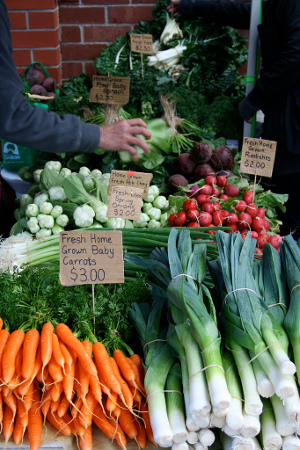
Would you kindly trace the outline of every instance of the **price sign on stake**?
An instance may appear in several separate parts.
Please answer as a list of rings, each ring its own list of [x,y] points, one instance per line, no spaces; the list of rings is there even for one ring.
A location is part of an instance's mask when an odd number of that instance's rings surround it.
[[[143,189],[143,193],[142,198],[148,198],[148,191],[149,187],[153,174],[149,173],[145,173],[132,171],[124,171],[112,170],[111,173],[108,190],[108,196],[112,195],[111,194],[112,186],[128,186]]]
[[[112,217],[128,219],[133,220],[140,220],[141,207],[142,203],[143,189],[127,186],[113,186],[111,190],[111,195],[109,201],[107,212],[107,217]]]
[[[65,286],[88,284],[97,284],[120,283],[124,283],[124,269],[122,239],[122,231],[79,231],[64,232],[60,232],[60,271],[59,276],[61,284]]]
[[[137,34],[134,33],[130,34],[131,47],[131,51],[139,53],[152,54],[153,54],[153,39],[151,34]]]
[[[111,104],[124,105],[128,103],[129,99],[130,81],[129,77],[98,76],[94,75],[92,83],[92,88],[90,91],[90,95],[89,102],[98,102],[107,104]]]
[[[277,141],[271,141],[260,139],[245,137],[243,141],[242,154],[241,158],[240,173],[247,173],[260,176],[271,177],[272,175],[274,165],[276,150]]]

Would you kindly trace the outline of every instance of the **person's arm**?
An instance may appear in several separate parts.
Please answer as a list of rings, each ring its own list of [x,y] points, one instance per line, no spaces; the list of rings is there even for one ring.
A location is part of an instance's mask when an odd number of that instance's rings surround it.
[[[142,139],[136,137],[135,134],[142,134],[148,139],[152,136],[141,119],[124,120],[107,127],[102,127],[92,124],[84,123],[75,115],[67,114],[60,116],[54,112],[49,112],[42,108],[30,105],[22,93],[24,85],[16,69],[12,54],[12,45],[9,20],[6,7],[3,0],[0,0],[0,40],[1,44],[0,51],[0,138],[37,150],[54,153],[71,152],[94,152],[99,146],[106,150],[128,150],[136,159],[136,150],[132,145],[136,144],[143,148],[146,153],[150,152],[149,148]]]
[[[244,120],[250,119],[256,111],[261,110],[267,102],[274,100],[282,95],[284,95],[296,85],[300,86],[300,4],[299,0],[291,0],[285,3],[280,12],[280,25],[282,34],[284,37],[282,41],[281,50],[278,55],[271,68],[267,70],[262,70],[261,74],[255,87],[239,105],[239,110]]]
[[[241,29],[248,29],[250,26],[250,22],[251,2],[243,2],[212,0],[171,0],[171,4],[167,8],[167,10],[175,15],[181,14],[188,19],[193,19],[201,17],[206,19],[207,21],[221,25],[229,26]]]

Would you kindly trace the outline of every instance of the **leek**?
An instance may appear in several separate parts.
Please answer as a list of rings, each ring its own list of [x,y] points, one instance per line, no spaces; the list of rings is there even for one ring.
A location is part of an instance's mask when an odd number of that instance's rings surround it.
[[[227,426],[236,431],[242,427],[244,421],[243,412],[243,401],[241,384],[240,379],[238,375],[236,365],[233,358],[232,354],[228,351],[225,350],[223,353],[223,362],[225,371],[225,375],[228,388],[232,398],[225,420]]]
[[[264,408],[261,417],[261,430],[263,446],[265,450],[273,450],[275,446],[277,448],[281,448],[283,442],[282,437],[278,432],[276,428],[275,418],[271,402],[267,399],[264,399],[263,402]]]
[[[173,443],[182,443],[187,441],[188,436],[188,432],[186,428],[185,422],[184,405],[182,388],[181,375],[181,371],[179,363],[175,363],[169,372],[167,379],[166,388],[166,392],[167,412],[169,420],[173,433]]]

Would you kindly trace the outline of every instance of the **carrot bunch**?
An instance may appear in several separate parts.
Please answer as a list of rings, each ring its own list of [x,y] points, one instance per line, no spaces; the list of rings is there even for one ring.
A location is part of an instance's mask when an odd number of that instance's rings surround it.
[[[101,342],[80,341],[67,325],[59,324],[55,327],[50,323],[45,323],[40,332],[33,328],[25,332],[21,329],[9,333],[6,329],[2,329],[3,324],[0,318],[0,424],[6,445],[11,437],[16,445],[20,445],[27,430],[31,450],[39,449],[41,441],[43,422],[49,421],[64,436],[75,435],[82,450],[92,449],[92,428],[93,422],[110,440],[114,440],[125,450],[128,438],[134,440],[139,448],[145,448],[147,439],[155,445],[151,428],[147,406],[145,389],[143,384],[144,374],[141,358],[137,355],[127,356],[120,350],[115,350],[111,357]]]

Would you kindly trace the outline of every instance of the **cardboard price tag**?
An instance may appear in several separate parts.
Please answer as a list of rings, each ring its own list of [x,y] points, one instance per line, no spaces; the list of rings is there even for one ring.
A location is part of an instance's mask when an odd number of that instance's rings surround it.
[[[149,187],[153,174],[149,173],[145,173],[132,171],[126,171],[112,170],[111,173],[109,185],[108,190],[108,196],[110,196],[112,187],[116,185],[119,186],[128,186],[143,189],[143,194],[142,198],[148,198],[148,191]]]
[[[153,39],[151,34],[137,34],[131,33],[133,34],[130,34],[131,47],[131,51],[141,53],[149,54],[153,54]]]
[[[107,211],[107,217],[112,217],[128,219],[133,220],[139,220],[141,211],[143,190],[138,188],[127,186],[113,186],[112,188]]]
[[[122,231],[79,231],[64,232],[60,232],[60,269],[59,276],[61,284],[65,286],[88,284],[97,284],[120,283],[124,283],[124,267],[123,256],[122,235]]]
[[[267,140],[245,137],[243,141],[242,154],[241,158],[240,173],[247,173],[260,176],[271,177],[272,175],[274,165],[276,150],[277,141],[267,141]]]
[[[121,77],[103,76],[99,76],[95,75],[93,78],[93,86],[90,91],[90,95],[89,102],[98,102],[102,103],[109,104],[125,105],[129,100],[130,82],[130,77]]]

